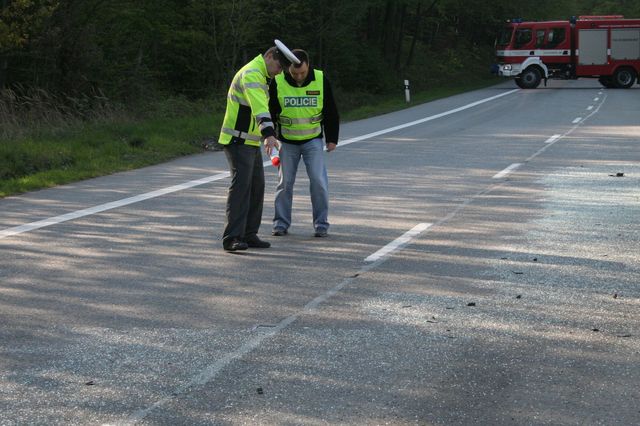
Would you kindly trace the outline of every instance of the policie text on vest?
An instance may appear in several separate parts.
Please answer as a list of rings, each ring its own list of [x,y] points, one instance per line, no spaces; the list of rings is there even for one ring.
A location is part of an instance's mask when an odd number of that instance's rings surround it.
[[[284,107],[318,107],[318,101],[317,97],[284,97]]]

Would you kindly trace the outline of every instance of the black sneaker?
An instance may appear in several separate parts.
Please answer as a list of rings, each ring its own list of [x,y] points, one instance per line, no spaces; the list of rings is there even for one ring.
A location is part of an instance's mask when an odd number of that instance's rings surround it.
[[[286,229],[282,228],[276,228],[272,231],[272,235],[275,236],[283,236],[287,235],[288,231]]]
[[[223,246],[224,250],[229,251],[233,251],[246,250],[249,246],[247,243],[237,238],[233,238],[229,240],[224,242],[223,241]]]
[[[254,237],[247,238],[245,239],[245,243],[251,248],[268,248],[272,245],[268,242],[263,240],[256,236],[252,236]]]
[[[314,237],[322,238],[328,236],[328,233],[326,229],[316,229],[314,233]]]

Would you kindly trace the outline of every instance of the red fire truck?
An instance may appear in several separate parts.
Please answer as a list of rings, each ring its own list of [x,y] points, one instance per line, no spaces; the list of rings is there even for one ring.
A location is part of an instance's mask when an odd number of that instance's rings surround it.
[[[499,35],[496,41],[496,54],[498,63],[494,69],[501,76],[514,77],[517,85],[522,88],[531,89],[538,87],[542,80],[553,79],[597,78],[602,85],[609,88],[629,88],[636,82],[640,73],[640,19],[625,19],[621,16],[582,16],[566,21],[526,22],[515,20],[508,22]]]

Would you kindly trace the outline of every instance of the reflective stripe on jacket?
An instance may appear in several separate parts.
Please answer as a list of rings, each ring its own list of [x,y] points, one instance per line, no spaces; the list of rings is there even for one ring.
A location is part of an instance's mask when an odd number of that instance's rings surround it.
[[[219,143],[224,145],[234,142],[249,145],[260,146],[262,131],[267,127],[273,127],[273,123],[269,112],[268,105],[269,96],[267,83],[268,79],[266,64],[262,55],[258,56],[241,68],[235,75],[228,91],[226,110],[220,134]]]
[[[323,91],[323,72],[315,69],[310,71],[315,73],[315,80],[311,81],[308,85],[303,87],[293,86],[286,81],[284,74],[280,74],[275,77],[275,81],[277,85],[278,101],[282,110],[279,117],[280,131],[283,137],[289,140],[308,140],[320,135],[322,132]]]

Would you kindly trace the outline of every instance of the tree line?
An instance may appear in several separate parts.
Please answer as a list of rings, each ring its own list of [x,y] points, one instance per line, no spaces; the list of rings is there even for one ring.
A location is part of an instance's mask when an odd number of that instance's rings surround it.
[[[201,99],[224,93],[234,72],[247,61],[270,46],[276,37],[293,47],[310,51],[313,65],[326,70],[335,86],[346,92],[375,94],[389,92],[405,77],[420,88],[453,80],[468,78],[472,73],[488,71],[495,34],[505,19],[515,17],[531,19],[567,19],[572,15],[622,13],[630,17],[640,17],[640,3],[636,0],[544,0],[536,2],[519,0],[329,0],[0,0],[0,90],[26,91],[37,90],[66,95],[63,99],[113,100],[131,106],[141,99],[183,96],[189,99]]]

